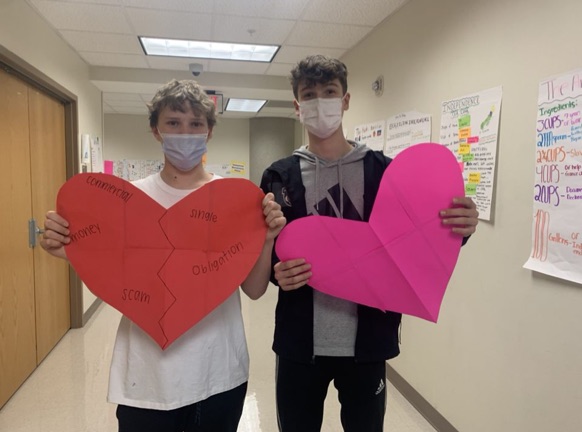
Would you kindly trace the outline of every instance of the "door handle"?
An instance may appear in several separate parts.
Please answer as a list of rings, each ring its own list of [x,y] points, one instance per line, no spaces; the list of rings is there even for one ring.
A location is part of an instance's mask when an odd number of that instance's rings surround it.
[[[30,248],[34,248],[36,246],[37,242],[37,236],[42,234],[46,231],[45,230],[38,227],[34,218],[33,218],[28,221],[29,242],[29,246]]]

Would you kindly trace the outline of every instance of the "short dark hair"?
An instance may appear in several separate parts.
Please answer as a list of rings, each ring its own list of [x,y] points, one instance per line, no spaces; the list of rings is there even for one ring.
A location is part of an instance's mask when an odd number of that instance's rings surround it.
[[[184,112],[184,104],[188,102],[193,112],[205,116],[209,127],[213,127],[217,123],[215,106],[211,99],[195,80],[176,80],[174,79],[158,89],[151,102],[147,104],[149,115],[150,128],[157,127],[160,112],[166,107],[170,107],[174,111]]]
[[[297,63],[292,70],[289,78],[292,85],[294,96],[298,100],[298,88],[301,82],[305,82],[309,86],[317,84],[325,84],[337,78],[340,82],[345,95],[347,92],[347,77],[348,73],[346,65],[339,60],[321,55],[313,55],[305,58]]]

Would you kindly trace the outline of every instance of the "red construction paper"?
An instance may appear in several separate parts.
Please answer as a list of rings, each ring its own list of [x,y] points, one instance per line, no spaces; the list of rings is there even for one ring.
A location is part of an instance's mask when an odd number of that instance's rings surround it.
[[[128,317],[147,333],[164,349],[218,306],[236,290],[252,269],[263,247],[267,230],[261,204],[264,194],[251,182],[244,179],[222,179],[213,181],[188,195],[167,210],[125,180],[107,174],[86,173],[76,175],[63,185],[57,196],[57,212],[69,222],[71,242],[66,248],[67,257],[83,281],[93,293]]]
[[[400,153],[392,162],[384,173],[369,222],[361,222],[321,216],[312,216],[296,220],[287,225],[279,235],[275,250],[282,261],[303,257],[311,264],[313,276],[309,279],[309,285],[322,292],[368,306],[412,315],[436,322],[447,285],[456,264],[462,241],[461,237],[452,233],[451,228],[443,225],[438,211],[452,207],[452,198],[464,196],[464,185],[462,175],[455,157],[449,149],[438,144],[427,143],[413,146]]]

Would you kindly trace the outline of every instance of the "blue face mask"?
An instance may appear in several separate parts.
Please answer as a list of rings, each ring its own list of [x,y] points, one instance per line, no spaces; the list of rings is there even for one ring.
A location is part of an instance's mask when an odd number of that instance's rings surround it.
[[[168,161],[178,170],[186,172],[191,170],[201,162],[203,156],[207,151],[207,140],[208,134],[172,134],[160,133],[163,140],[162,149]]]

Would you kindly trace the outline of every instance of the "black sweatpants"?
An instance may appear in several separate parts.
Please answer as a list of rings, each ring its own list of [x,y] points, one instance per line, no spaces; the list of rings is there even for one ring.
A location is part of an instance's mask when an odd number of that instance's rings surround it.
[[[353,357],[315,357],[314,362],[308,364],[291,361],[277,356],[276,385],[277,411],[280,432],[320,432],[323,419],[324,403],[330,382],[333,381],[336,388],[341,406],[341,422],[345,432],[382,432],[386,406],[386,365],[385,361],[366,363],[355,362]]]
[[[123,405],[119,405],[117,409],[117,415],[119,427],[119,432],[236,432],[243,408],[248,383],[243,384],[231,390],[212,396],[205,400],[180,408],[167,411],[137,408]]]

